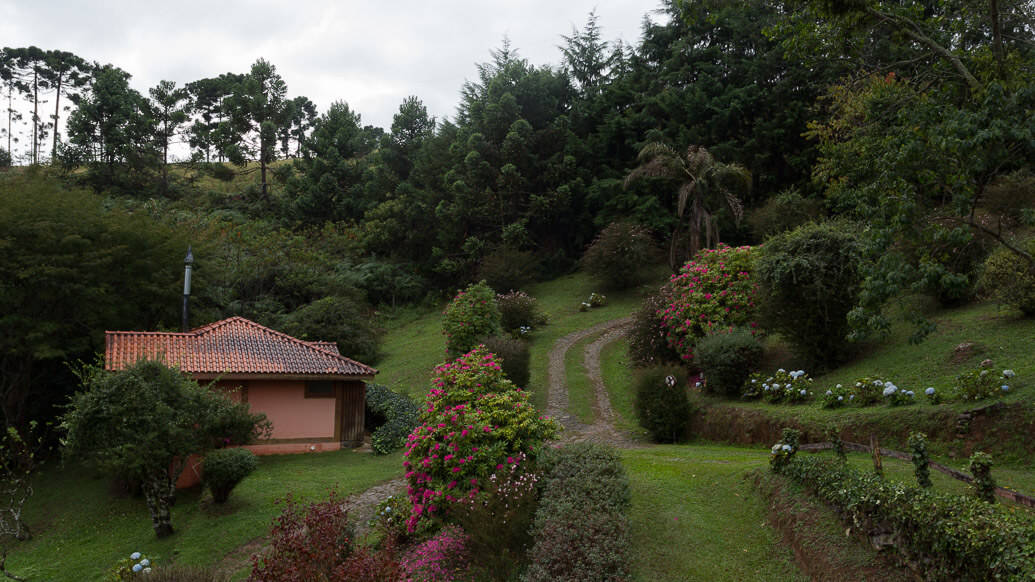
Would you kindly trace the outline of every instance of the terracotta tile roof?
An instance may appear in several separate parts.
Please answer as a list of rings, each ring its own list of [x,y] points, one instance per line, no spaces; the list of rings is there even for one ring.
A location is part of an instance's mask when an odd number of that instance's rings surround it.
[[[105,368],[111,370],[122,369],[142,358],[157,358],[188,373],[202,375],[232,374],[237,375],[305,375],[371,377],[377,373],[376,369],[340,355],[336,345],[331,342],[307,342],[276,331],[241,317],[231,317],[184,333],[162,332],[106,331]]]

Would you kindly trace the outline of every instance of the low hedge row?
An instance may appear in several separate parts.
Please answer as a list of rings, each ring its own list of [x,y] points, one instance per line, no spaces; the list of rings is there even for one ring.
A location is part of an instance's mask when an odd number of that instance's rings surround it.
[[[366,390],[366,403],[368,428],[372,429],[371,445],[376,454],[389,454],[405,445],[407,437],[419,423],[419,408],[411,399],[404,395],[396,393],[381,384],[368,384]]]
[[[629,579],[628,563],[629,531],[627,512],[630,503],[629,482],[617,454],[608,447],[590,443],[577,443],[558,449],[547,449],[539,456],[539,465],[542,470],[540,502],[533,523],[534,545],[528,553],[530,563],[522,576],[522,582],[557,581],[620,581]]]
[[[982,502],[976,498],[938,493],[885,480],[830,459],[796,456],[780,467],[779,473],[796,481],[836,508],[846,523],[871,536],[881,536],[891,541],[902,558],[928,580],[1000,580],[1004,581],[1035,580],[1035,520],[1030,515],[999,505]]]

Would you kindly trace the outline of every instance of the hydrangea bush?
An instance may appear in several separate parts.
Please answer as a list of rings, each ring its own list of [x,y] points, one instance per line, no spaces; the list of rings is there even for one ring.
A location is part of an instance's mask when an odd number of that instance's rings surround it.
[[[412,508],[408,524],[411,530],[424,518],[446,513],[449,505],[475,496],[491,474],[523,453],[533,458],[543,442],[555,436],[558,425],[539,414],[529,401],[529,394],[517,388],[505,376],[495,357],[480,346],[455,360],[437,367],[420,418],[420,423],[408,437],[404,464]]]
[[[806,402],[812,398],[813,381],[804,370],[788,371],[782,368],[769,375],[758,373],[753,374],[745,383],[743,396],[749,399],[762,398],[771,403],[788,403],[792,404]]]
[[[1010,391],[1012,382],[1016,375],[1014,371],[1009,369],[1004,370],[999,374],[994,373],[989,366],[982,366],[977,369],[962,373],[957,377],[955,388],[956,396],[959,400],[968,401],[974,401],[997,397]]]
[[[659,311],[667,342],[680,356],[684,362],[691,362],[696,343],[711,332],[742,326],[757,328],[755,320],[757,287],[751,277],[751,247],[732,247],[720,245],[718,249],[705,249],[673,275],[663,290],[672,302]]]

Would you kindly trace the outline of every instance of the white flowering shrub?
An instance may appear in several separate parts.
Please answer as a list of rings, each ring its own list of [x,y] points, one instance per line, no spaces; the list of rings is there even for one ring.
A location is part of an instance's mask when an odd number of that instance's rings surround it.
[[[118,582],[140,578],[149,575],[152,571],[152,565],[151,560],[140,552],[133,552],[129,557],[119,560],[111,570],[109,570],[106,580],[114,582]]]
[[[914,404],[916,400],[914,391],[901,388],[891,382],[885,382],[882,394],[885,402],[890,405],[895,406]]]
[[[814,397],[813,390],[813,381],[804,370],[788,371],[782,368],[771,374],[756,373],[751,376],[744,385],[743,397],[750,399],[762,398],[771,403],[786,403],[795,404],[809,401]]]
[[[841,384],[836,384],[835,386],[827,390],[822,394],[817,397],[822,407],[830,409],[844,407],[852,403],[853,398],[852,392]]]

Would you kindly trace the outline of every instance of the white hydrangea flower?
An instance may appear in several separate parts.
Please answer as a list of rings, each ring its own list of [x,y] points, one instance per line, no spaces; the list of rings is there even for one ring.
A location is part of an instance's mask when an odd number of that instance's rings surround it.
[[[925,390],[925,394],[929,396],[934,394],[935,392],[935,388],[933,387],[927,387]]]
[[[1002,375],[1007,378],[1012,378],[1016,375],[1014,371],[1010,369],[1005,369],[1007,370],[1003,370]]]

